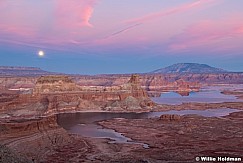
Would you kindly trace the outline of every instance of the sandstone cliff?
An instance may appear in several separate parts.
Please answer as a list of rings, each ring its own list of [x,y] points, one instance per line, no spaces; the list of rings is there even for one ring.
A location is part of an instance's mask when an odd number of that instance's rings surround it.
[[[51,154],[58,148],[62,149],[64,145],[68,145],[72,140],[71,136],[66,131],[57,124],[57,116],[51,116],[49,117],[34,119],[18,119],[5,122],[0,122],[0,141],[4,148],[4,153],[1,152],[2,148],[0,144],[0,162],[3,160],[4,163],[11,162],[41,162],[50,154]],[[19,161],[15,161],[10,158],[14,156]],[[27,157],[30,161],[26,160]],[[17,153],[18,155],[14,154]]]
[[[47,115],[64,112],[88,110],[93,111],[109,110],[120,111],[128,111],[131,109],[146,109],[151,108],[154,104],[148,97],[146,91],[141,88],[140,80],[138,75],[132,75],[131,79],[126,83],[119,86],[111,86],[107,87],[103,86],[89,87],[83,86],[79,86],[72,81],[69,77],[65,76],[46,76],[40,77],[36,82],[34,90],[33,88],[33,93],[25,94],[15,94],[11,95],[10,93],[4,94],[0,96],[0,117],[4,118],[13,117],[27,117],[36,116]]]
[[[62,92],[66,92],[77,91],[78,89],[75,83],[73,83],[71,79],[67,76],[41,76],[37,81],[35,85],[34,92],[33,92],[34,94],[49,93]]]

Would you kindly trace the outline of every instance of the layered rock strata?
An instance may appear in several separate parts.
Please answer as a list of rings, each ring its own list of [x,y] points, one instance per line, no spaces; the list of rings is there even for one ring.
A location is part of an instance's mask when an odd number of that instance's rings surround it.
[[[57,124],[57,119],[55,115],[50,117],[43,118],[37,119],[22,119],[0,122],[0,155],[2,155],[0,159],[7,163],[12,161],[15,162],[42,162],[46,160],[48,156],[55,154],[56,151],[60,150],[66,146],[73,143],[74,145],[75,138],[68,134],[67,131],[62,128]],[[80,149],[85,148],[85,145],[81,143],[78,143]],[[1,153],[1,148],[8,152]],[[14,160],[11,160],[11,157],[14,157]]]
[[[33,93],[27,94],[18,94],[12,95],[9,93],[0,95],[0,114],[2,118],[15,117],[23,116],[28,117],[34,115],[38,116],[57,113],[64,112],[88,110],[111,110],[113,109],[122,111],[124,110],[129,111],[130,108],[145,109],[152,107],[154,104],[148,97],[147,93],[141,87],[140,80],[138,75],[132,75],[131,79],[126,83],[122,85],[118,86],[104,87],[105,86],[89,87],[84,87],[76,85],[69,77],[65,76],[46,76],[40,77],[36,82],[34,90],[33,88]]]
[[[149,91],[180,91],[184,90],[189,91],[194,91],[199,89],[201,85],[198,83],[201,82],[196,80],[194,81],[188,81],[188,78],[181,77],[177,76],[172,77],[168,76],[160,75],[156,74],[158,75],[140,75],[141,87]],[[75,84],[82,87],[82,89],[89,89],[92,87],[98,87],[96,88],[107,87],[116,86],[118,87],[129,81],[131,76],[129,75],[123,75],[125,76],[119,75],[105,75],[103,76],[74,76],[70,77]],[[35,77],[7,77],[3,78],[0,78],[0,90],[6,89],[17,90],[26,90],[35,88],[35,85],[39,79]],[[42,83],[39,83],[39,87],[40,85]]]

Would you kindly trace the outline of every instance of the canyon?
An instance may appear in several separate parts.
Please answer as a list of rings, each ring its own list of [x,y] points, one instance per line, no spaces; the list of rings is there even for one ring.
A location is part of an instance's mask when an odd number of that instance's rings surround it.
[[[190,92],[196,92],[206,85],[215,85],[242,84],[243,73],[224,73],[204,74],[151,74],[97,75],[93,76],[81,75],[43,74],[13,76],[9,75],[0,77],[0,161],[6,162],[159,162],[163,161],[170,162],[194,162],[196,156],[216,156],[241,157],[242,134],[243,130],[242,119],[243,102],[201,103],[185,103],[178,105],[174,105],[158,104],[152,101],[150,97],[160,97],[161,92],[172,91],[179,93],[182,96],[188,96]],[[68,113],[87,112],[136,113],[152,112],[189,109],[196,110],[219,109],[219,108],[238,109],[238,112],[222,117],[204,117],[196,115],[185,115],[181,116],[172,114],[166,114],[159,117],[136,119],[117,118],[96,122],[105,128],[114,130],[126,136],[139,143],[109,143],[110,140],[82,136],[75,134],[69,132],[58,123],[58,115],[62,113],[64,116]],[[233,95],[242,100],[242,89],[231,90],[223,90],[222,93],[226,95]],[[149,148],[145,149],[140,143],[147,143]],[[34,69],[30,71],[38,71]]]

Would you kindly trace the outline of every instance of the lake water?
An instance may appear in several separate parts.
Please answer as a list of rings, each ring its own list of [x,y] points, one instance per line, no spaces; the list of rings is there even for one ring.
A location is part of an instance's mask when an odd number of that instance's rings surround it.
[[[115,131],[115,130],[103,128],[102,126],[97,123],[98,121],[109,120],[115,118],[138,119],[142,119],[149,118],[158,117],[163,114],[173,114],[182,115],[195,114],[207,117],[218,117],[227,115],[230,113],[240,111],[236,109],[230,109],[224,108],[226,109],[219,109],[197,110],[189,110],[175,111],[175,110],[160,112],[137,113],[103,113],[105,112],[97,113],[71,113],[59,114],[57,120],[58,118],[58,124],[67,130],[68,132],[81,135],[86,137],[101,138],[106,138],[110,139],[109,143],[120,143],[137,144],[141,145],[145,148],[149,148],[149,145],[144,143],[138,142],[136,142],[129,138],[122,135],[123,134]]]
[[[100,121],[107,120],[115,118],[119,118],[134,119],[149,118],[148,113],[109,113],[105,112],[97,113],[91,112],[89,113],[71,113],[59,114],[58,117],[58,124],[67,130],[68,132],[81,135],[86,137],[101,138],[106,138],[110,139],[109,143],[118,143],[137,144],[141,145],[145,148],[149,148],[148,144],[143,143],[135,142],[131,139],[122,135],[122,133],[119,133],[114,130],[104,128],[96,122]]]
[[[157,97],[151,98],[153,101],[159,104],[179,105],[183,103],[195,102],[204,103],[211,103],[230,102],[242,102],[243,100],[239,99],[238,99],[233,95],[225,95],[220,92],[226,90],[242,89],[243,87],[243,85],[228,85],[226,86],[211,86],[202,88],[199,92],[191,92],[190,91],[189,96],[182,96],[179,94],[175,92],[166,92],[162,93],[160,97]]]

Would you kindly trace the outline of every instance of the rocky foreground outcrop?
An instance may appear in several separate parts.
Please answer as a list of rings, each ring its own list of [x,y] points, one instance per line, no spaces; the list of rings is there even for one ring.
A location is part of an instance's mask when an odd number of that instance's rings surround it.
[[[31,161],[26,158],[20,156],[7,147],[5,146],[0,144],[0,162],[3,163],[31,163]]]
[[[37,119],[22,119],[0,122],[0,162],[9,163],[16,163],[41,162],[46,161],[51,155],[53,160],[57,160],[54,157],[56,152],[60,152],[72,143],[72,146],[78,145],[78,149],[76,151],[82,154],[82,152],[87,152],[87,148],[85,142],[79,139],[72,135],[69,135],[67,131],[60,127],[57,123],[57,116],[51,116],[49,117],[44,117]],[[71,158],[66,153],[65,157],[62,157],[63,160]]]

